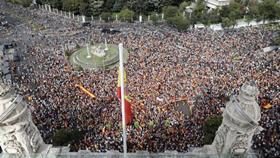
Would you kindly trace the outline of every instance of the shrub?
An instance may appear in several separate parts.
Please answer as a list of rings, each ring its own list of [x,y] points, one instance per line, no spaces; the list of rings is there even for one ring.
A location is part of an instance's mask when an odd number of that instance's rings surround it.
[[[76,141],[82,137],[82,132],[81,132],[77,130],[65,129],[60,129],[62,130],[58,130],[54,135],[52,139],[53,141],[53,145],[56,146],[65,146],[74,141]]]
[[[204,144],[211,144],[213,141],[215,137],[216,133],[216,132],[221,124],[222,124],[222,116],[215,116],[217,117],[213,117],[206,119],[206,120],[203,126],[203,130],[205,135],[204,138]]]

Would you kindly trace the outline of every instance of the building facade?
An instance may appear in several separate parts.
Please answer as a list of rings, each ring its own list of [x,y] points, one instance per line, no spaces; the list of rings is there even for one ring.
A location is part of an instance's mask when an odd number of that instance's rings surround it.
[[[210,8],[211,9],[216,9],[216,8],[224,6],[229,5],[230,1],[231,0],[205,0],[206,4],[206,6]]]

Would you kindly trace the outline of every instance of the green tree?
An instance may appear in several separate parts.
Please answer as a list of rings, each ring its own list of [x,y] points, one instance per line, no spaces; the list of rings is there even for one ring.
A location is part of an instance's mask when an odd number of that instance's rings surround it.
[[[186,9],[186,7],[190,5],[190,3],[185,1],[183,2],[179,5],[179,10],[180,12],[184,12]]]
[[[167,6],[163,8],[163,12],[165,16],[166,19],[180,15],[179,14],[178,7],[174,6]]]
[[[44,1],[49,4],[54,8],[58,8],[57,9],[61,10],[63,6],[63,0],[46,0],[48,1]]]
[[[226,17],[230,17],[229,16],[230,9],[229,6],[223,6],[220,11],[220,16],[224,18]]]
[[[31,5],[32,1],[33,0],[8,0],[8,2],[12,2],[11,3],[23,5],[25,7],[29,7]]]
[[[104,3],[104,1],[102,0],[89,0],[88,5],[88,9],[87,11],[88,15],[92,16],[96,16],[100,15],[100,14],[102,11],[102,7]]]
[[[275,0],[263,0],[258,6],[260,15],[262,20],[273,20],[279,18],[280,18],[280,4],[275,2],[277,1]]]
[[[33,0],[20,0],[22,5],[25,7],[29,7],[31,5],[32,1]]]
[[[124,3],[125,4],[123,0],[116,0],[113,6],[112,10],[113,12],[117,12],[122,11],[120,10],[124,7]]]
[[[120,20],[125,21],[132,22],[133,21],[134,13],[133,11],[128,9],[128,8],[121,10],[121,13],[120,11],[119,16]]]
[[[158,14],[154,12],[153,12],[150,17],[151,21],[155,24],[157,24],[160,20],[160,18]]]
[[[204,138],[204,144],[211,144],[213,141],[215,137],[216,132],[221,124],[222,124],[222,116],[218,116],[214,117],[206,119],[206,120],[203,126]]]
[[[154,12],[155,11],[156,12],[160,12],[161,8],[162,10],[163,5],[162,0],[147,0],[147,11]]]
[[[104,5],[103,4],[104,9],[102,9],[106,12],[108,12],[112,11],[113,7],[115,3],[115,0],[105,0]]]
[[[53,144],[55,146],[65,146],[74,141],[81,139],[82,135],[82,132],[78,131],[78,130],[62,129],[56,132],[52,138]]]
[[[231,19],[236,19],[234,20],[241,19],[245,12],[245,10],[243,6],[241,5],[242,4],[235,1],[231,1],[229,5],[229,12],[228,17]]]
[[[136,0],[128,0],[127,3],[126,2],[128,8],[132,10],[136,13],[139,14],[144,14],[142,13],[146,14],[147,13],[148,1],[146,0],[140,0],[142,1]]]
[[[80,2],[79,9],[79,14],[81,14],[87,16],[91,16],[88,12],[88,3],[84,2],[82,2],[81,4]]]
[[[260,15],[259,8],[257,3],[252,3],[254,2],[250,3],[249,4],[247,8],[247,13],[245,17],[247,21],[250,21],[254,19],[259,20],[260,20]]]
[[[167,22],[172,26],[176,27],[179,31],[183,31],[188,29],[189,27],[189,21],[181,15],[176,15],[178,16],[172,17],[167,19]]]
[[[63,3],[63,10],[67,11],[76,12],[74,13],[79,13],[80,8],[79,8],[81,4],[83,1],[81,0],[64,0]]]
[[[207,11],[205,2],[203,0],[199,0],[199,2],[198,0],[192,14],[191,19],[192,24],[194,24],[198,22],[202,23],[203,22],[205,18],[205,14],[207,14]]]
[[[235,26],[236,24],[236,20],[235,19],[231,19],[227,17],[223,18],[222,19],[222,24],[221,22],[222,26],[222,27],[227,28],[232,27],[230,26]]]
[[[104,20],[105,22],[112,21],[113,17],[112,19],[112,16],[110,12],[102,12],[104,13],[100,13],[102,14],[100,15],[103,21]]]
[[[216,9],[214,9],[207,13],[207,18],[209,23],[211,24],[220,23],[222,20],[220,14],[220,9],[218,8]]]

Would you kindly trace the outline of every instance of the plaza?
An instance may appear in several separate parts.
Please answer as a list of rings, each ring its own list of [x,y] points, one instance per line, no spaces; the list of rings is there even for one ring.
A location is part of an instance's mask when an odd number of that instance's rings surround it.
[[[29,122],[33,121],[41,137],[46,144],[54,144],[54,150],[64,151],[69,155],[69,150],[74,155],[86,153],[90,155],[100,155],[113,153],[121,157],[123,150],[120,103],[116,91],[118,87],[118,64],[119,60],[117,44],[122,43],[125,49],[125,62],[124,66],[127,75],[126,92],[131,98],[132,112],[132,123],[127,125],[127,151],[136,157],[138,153],[152,157],[167,153],[179,157],[192,152],[196,148],[201,148],[206,145],[205,140],[204,124],[208,118],[218,117],[224,114],[227,118],[219,132],[220,137],[216,138],[217,145],[222,145],[224,137],[228,140],[235,140],[239,139],[249,141],[242,144],[243,149],[238,148],[238,143],[225,146],[224,152],[228,152],[232,149],[243,153],[250,145],[257,155],[262,155],[267,158],[279,157],[279,137],[278,133],[279,101],[279,49],[264,49],[272,47],[274,38],[279,30],[279,24],[242,27],[235,29],[214,30],[189,28],[185,31],[179,31],[164,23],[154,25],[150,23],[131,23],[116,21],[107,23],[88,21],[88,26],[83,26],[80,15],[66,16],[65,12],[49,11],[41,7],[32,9],[13,4],[0,1],[0,11],[9,27],[2,27],[0,41],[1,54],[4,59],[1,77],[10,79],[12,88],[8,92],[6,83],[2,84],[2,101],[11,96],[19,95],[20,100],[16,99],[9,104],[3,101],[2,109],[8,105],[14,104],[19,108],[13,114],[19,114],[22,109],[30,109],[30,113],[26,111],[21,114],[32,114],[27,118]],[[69,141],[56,143],[55,135],[62,130],[70,131],[75,130],[78,134]],[[239,124],[243,126],[250,126],[251,122],[255,126],[261,126],[264,130],[246,137],[246,131],[232,131],[239,128]],[[1,139],[2,147],[9,146],[5,152],[10,151],[14,152],[14,145],[19,145],[11,132],[0,134],[10,136],[14,139]],[[247,88],[253,92],[241,88],[246,82],[255,81],[255,85]],[[97,97],[91,97],[83,92],[78,86],[82,87]],[[179,106],[186,106],[190,107],[185,115]],[[101,31],[105,28],[119,31],[114,33]],[[28,129],[26,125],[18,126],[17,130]],[[17,54],[17,60],[10,58],[13,52]],[[8,125],[3,123],[2,129],[11,129]],[[235,128],[226,128],[234,121]],[[254,102],[254,109],[247,102]],[[12,120],[18,118],[7,114]],[[226,135],[228,131],[236,136]],[[240,108],[236,108],[236,103],[240,103]],[[241,92],[247,95],[237,95]],[[242,117],[250,123],[244,122]],[[231,96],[238,97],[232,100]]]

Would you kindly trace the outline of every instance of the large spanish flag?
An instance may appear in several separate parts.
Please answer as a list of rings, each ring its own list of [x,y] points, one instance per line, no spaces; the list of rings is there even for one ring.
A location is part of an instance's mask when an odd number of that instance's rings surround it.
[[[131,123],[132,121],[132,115],[131,102],[130,98],[127,94],[126,89],[125,92],[125,97],[124,95],[125,101],[125,121],[127,125]],[[118,71],[118,79],[117,92],[117,96],[120,102],[121,102],[121,82],[120,71]],[[126,84],[126,73],[124,70],[124,84]]]

